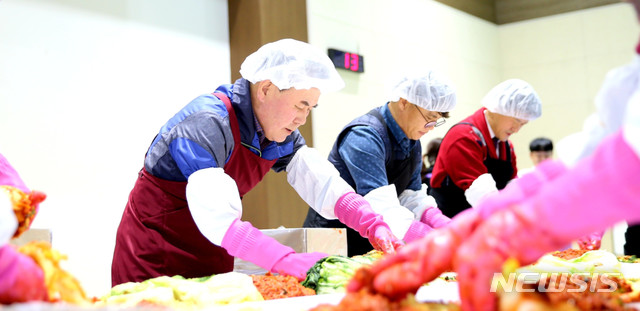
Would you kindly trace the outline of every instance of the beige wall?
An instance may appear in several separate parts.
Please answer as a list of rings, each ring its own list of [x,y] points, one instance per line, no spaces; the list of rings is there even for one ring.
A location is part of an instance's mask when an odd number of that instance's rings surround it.
[[[630,62],[634,55],[634,47],[637,42],[639,29],[633,9],[627,4],[615,4],[522,22],[499,26],[500,56],[503,68],[502,78],[518,77],[529,81],[537,90],[543,101],[543,116],[525,127],[513,138],[519,158],[518,163],[519,168],[529,167],[532,165],[528,155],[528,142],[537,136],[542,135],[550,137],[556,143],[562,138],[581,129],[584,118],[595,111],[594,98],[606,74],[610,69]],[[622,254],[625,225],[620,223],[613,231],[608,230],[602,241],[602,247]]]
[[[223,0],[169,0],[160,2],[153,0],[121,0],[115,1],[85,0],[0,0],[0,134],[0,151],[13,165],[30,188],[44,191],[48,197],[41,205],[31,228],[51,230],[53,247],[69,257],[61,265],[78,278],[89,295],[99,297],[107,293],[111,286],[110,270],[116,231],[129,193],[142,166],[145,151],[161,126],[182,107],[198,95],[210,92],[220,84],[229,82],[229,48],[227,14],[227,2]]]
[[[518,164],[520,168],[531,167],[531,162],[528,156],[528,141],[539,135],[549,136],[555,142],[572,133],[579,131],[586,116],[595,111],[593,100],[608,70],[629,62],[634,54],[634,48],[638,38],[638,24],[631,6],[626,4],[616,4],[506,25],[498,27],[500,57],[502,64],[502,78],[518,77],[530,82],[538,92],[543,101],[543,116],[524,127],[522,131],[513,137],[519,159]]]
[[[335,48],[364,55],[365,73],[359,74],[340,70],[341,75],[347,84],[341,92],[321,96],[319,107],[313,113],[314,146],[327,156],[340,129],[352,119],[387,101],[386,95],[397,75],[407,70],[431,67],[447,75],[459,91],[458,104],[448,123],[423,137],[423,144],[433,137],[444,135],[450,126],[473,112],[479,107],[478,103],[487,90],[500,81],[501,67],[499,56],[498,28],[493,24],[433,1],[415,0],[400,1],[382,0],[369,1],[307,0],[308,14],[309,42],[323,48]]]
[[[528,155],[528,145],[530,140],[540,135],[548,136],[556,142],[561,138],[580,129],[584,118],[594,111],[593,99],[607,71],[630,61],[638,35],[638,26],[632,8],[627,4],[616,4],[521,22],[498,26],[433,1],[410,0],[397,2],[392,0],[348,1],[308,0],[309,43],[325,48],[331,47],[364,55],[365,73],[359,74],[340,70],[347,86],[340,93],[322,95],[319,108],[313,112],[314,145],[323,153],[328,153],[339,130],[353,118],[386,101],[385,94],[394,76],[407,69],[429,66],[447,75],[458,91],[458,104],[446,126],[437,129],[422,137],[423,146],[431,137],[444,135],[450,125],[480,108],[480,100],[488,90],[500,81],[510,78],[521,78],[532,84],[543,100],[543,117],[532,122],[512,137],[519,159],[518,168],[526,168],[532,165]]]
[[[449,76],[458,93],[458,104],[446,125],[429,133],[422,138],[423,147],[432,137],[443,136],[451,125],[475,111],[485,93],[498,82],[510,78],[521,78],[531,83],[538,92],[543,102],[543,117],[532,122],[511,138],[514,143],[520,169],[533,166],[528,155],[528,144],[534,138],[542,135],[550,137],[556,143],[566,135],[579,131],[586,116],[594,112],[593,100],[608,70],[629,62],[633,56],[639,30],[633,9],[627,4],[615,4],[499,26],[433,1],[415,0],[400,1],[386,0],[367,1],[307,0],[308,10],[309,42],[320,47],[331,47],[364,55],[365,73],[361,74],[340,71],[347,87],[339,93],[323,95],[320,100],[320,107],[313,112],[313,128],[315,147],[325,154],[329,152],[340,129],[352,119],[385,102],[385,92],[392,77],[407,68],[429,66]],[[612,239],[610,231],[603,240],[603,248],[621,252],[624,228],[618,225]]]

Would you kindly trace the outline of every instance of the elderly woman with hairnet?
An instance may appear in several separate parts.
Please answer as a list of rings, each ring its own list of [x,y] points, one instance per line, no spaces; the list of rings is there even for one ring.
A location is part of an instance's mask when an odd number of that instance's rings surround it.
[[[430,194],[434,197],[439,207],[446,216],[452,217],[466,209],[475,205],[486,196],[504,188],[508,182],[517,176],[516,157],[513,147],[509,140],[510,136],[518,132],[525,124],[541,116],[541,101],[532,86],[523,80],[511,79],[496,85],[482,100],[483,107],[467,118],[452,126],[443,139],[432,174]]]
[[[131,192],[118,229],[112,267],[112,285],[165,275],[172,276],[197,277],[233,271],[234,256],[254,263],[272,272],[291,275],[303,280],[308,269],[318,260],[328,255],[321,253],[296,253],[290,248],[263,234],[249,223],[241,220],[242,210],[241,197],[256,185],[270,169],[287,172],[288,181],[303,199],[320,214],[331,219],[337,218],[369,239],[375,248],[387,252],[391,252],[403,242],[393,236],[388,226],[360,195],[341,178],[333,166],[313,149],[307,147],[297,128],[304,124],[311,110],[316,107],[321,92],[339,90],[344,84],[331,61],[322,51],[306,43],[290,39],[284,39],[263,46],[244,60],[240,72],[242,77],[233,84],[219,86],[213,93],[196,97],[163,125],[147,151],[143,167]]]
[[[433,71],[428,71],[421,75],[404,77],[396,85],[393,91],[394,99],[379,107],[375,108],[347,124],[338,136],[328,159],[337,169],[341,177],[369,202],[374,210],[382,215],[394,234],[408,242],[423,236],[433,228],[441,227],[451,220],[441,213],[432,197],[427,196],[426,191],[421,183],[421,137],[443,123],[456,103],[455,91],[443,78]],[[349,257],[371,251],[371,245],[354,231],[347,228],[348,248]],[[327,219],[310,207],[304,227],[345,227],[340,221]]]

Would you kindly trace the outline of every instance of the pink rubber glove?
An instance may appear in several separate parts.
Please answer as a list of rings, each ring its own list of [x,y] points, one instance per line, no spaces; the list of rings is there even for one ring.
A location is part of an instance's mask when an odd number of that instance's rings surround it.
[[[426,282],[434,279],[444,272],[452,270],[452,259],[459,246],[475,229],[481,221],[478,212],[474,209],[468,209],[455,216],[449,225],[432,231],[425,237],[409,244],[399,249],[396,254],[384,257],[371,267],[360,269],[347,286],[347,290],[351,292],[357,292],[364,289],[396,299],[404,298],[408,293],[414,293]]]
[[[437,207],[428,207],[423,213],[419,221],[414,221],[409,228],[403,239],[407,244],[418,239],[424,237],[435,228],[443,227],[450,223],[451,219],[443,214]]]
[[[39,300],[48,301],[48,296],[42,269],[37,265],[33,259],[16,251],[12,245],[6,245],[0,248],[0,304],[6,304]]]
[[[297,253],[291,248],[281,244],[274,239],[265,235],[249,223],[236,219],[227,231],[222,241],[221,246],[226,249],[230,255],[253,263],[273,273],[295,276],[300,281],[305,279],[308,270],[319,260],[329,255],[327,254],[318,252],[308,253]]]
[[[432,228],[439,228],[444,226],[450,223],[451,219],[443,214],[437,207],[428,207],[423,213],[420,219],[420,223],[421,222],[428,225]]]
[[[0,153],[0,185],[11,186],[18,188],[24,192],[29,192],[30,190],[26,186],[15,169],[11,166],[7,159]]]
[[[403,248],[395,255],[386,257],[369,269],[360,271],[364,276],[354,278],[346,288],[350,291],[357,291],[363,288],[389,296],[398,298],[415,291],[424,283],[433,279],[443,272],[453,268],[458,274],[463,310],[495,310],[495,294],[489,291],[493,274],[500,271],[505,260],[511,256],[524,265],[531,263],[545,253],[558,249],[579,237],[609,226],[623,219],[633,223],[640,222],[640,214],[636,209],[640,184],[640,161],[619,133],[601,143],[601,147],[590,157],[583,160],[574,169],[564,172],[561,164],[548,172],[560,172],[546,175],[551,179],[544,183],[539,183],[540,189],[536,191],[535,187],[525,187],[535,183],[523,180],[511,184],[501,192],[509,195],[505,197],[495,196],[486,199],[479,208],[468,210],[453,218],[450,224]],[[490,217],[483,222],[480,213]],[[506,191],[523,182],[518,189]]]
[[[46,199],[46,194],[40,191],[34,190],[28,193],[25,193],[18,188],[10,186],[0,185],[0,191],[2,191],[8,195],[12,203],[15,216],[18,222],[18,227],[13,236],[15,239],[30,228],[33,220],[37,214],[39,208],[39,204]]]
[[[388,225],[383,221],[382,216],[374,212],[367,201],[361,196],[352,191],[341,196],[336,203],[334,210],[335,214],[340,221],[349,227],[359,232],[361,236],[368,238],[374,248],[385,253],[393,253],[398,248],[405,244],[393,235]]]
[[[522,265],[530,264],[546,253],[560,248],[577,238],[610,226],[624,219],[632,223],[640,222],[640,214],[637,210],[640,185],[640,160],[618,133],[604,140],[594,154],[578,163],[575,168],[563,174],[547,184],[533,197],[512,208],[500,211],[494,214],[478,227],[471,237],[460,248],[454,260],[454,267],[457,271],[463,310],[494,310],[496,305],[496,296],[488,290],[494,273],[501,271],[504,261],[509,258],[515,258]]]
[[[533,195],[544,185],[562,174],[567,169],[562,163],[547,161],[539,166],[534,173],[528,174],[511,182],[508,186],[497,194],[487,198],[478,206],[473,209],[469,209],[454,217],[452,221],[443,228],[432,231],[426,238],[410,244],[399,251],[397,255],[386,257],[367,272],[373,274],[369,283],[354,279],[348,288],[353,291],[357,291],[365,287],[369,288],[374,292],[378,292],[391,297],[400,298],[409,293],[415,293],[420,286],[434,279],[444,272],[452,270],[452,261],[455,253],[462,243],[469,238],[483,219],[498,211],[523,201]],[[428,215],[428,209],[422,216]]]
[[[537,193],[545,184],[553,180],[567,171],[567,167],[562,162],[556,161],[544,161],[532,172],[523,176],[513,180],[502,190],[496,194],[489,196],[482,201],[480,205],[474,208],[478,209],[483,218],[487,218],[493,213],[521,202]]]
[[[434,229],[428,225],[427,224],[420,221],[413,221],[407,232],[406,232],[404,237],[403,240],[405,243],[409,243],[425,236]]]
[[[581,250],[596,250],[600,249],[601,243],[602,238],[604,234],[604,231],[597,231],[599,232],[594,232],[578,239],[577,242]]]
[[[498,211],[480,225],[468,239],[460,246],[453,260],[454,268],[458,275],[460,296],[463,310],[496,310],[496,295],[489,290],[494,273],[500,272],[505,261],[511,257],[516,259],[523,265],[531,263],[547,252],[559,249],[569,242],[556,238],[542,227],[535,214],[519,207]]]

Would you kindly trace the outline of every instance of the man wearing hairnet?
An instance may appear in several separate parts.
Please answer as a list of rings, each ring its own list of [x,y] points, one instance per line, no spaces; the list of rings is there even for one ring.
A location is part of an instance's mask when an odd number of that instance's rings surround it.
[[[198,277],[233,271],[234,256],[252,262],[272,272],[291,275],[303,280],[308,269],[318,260],[328,255],[321,253],[296,253],[290,248],[263,234],[249,223],[241,220],[242,210],[241,197],[256,185],[270,169],[287,172],[288,181],[308,204],[324,217],[338,219],[368,238],[376,249],[389,252],[402,245],[379,215],[341,178],[335,168],[315,150],[307,147],[298,130],[317,103],[321,93],[340,89],[344,84],[327,55],[308,44],[290,39],[284,39],[263,46],[245,59],[240,70],[242,77],[233,84],[219,86],[214,93],[197,97],[164,124],[147,151],[143,168],[130,195],[117,234],[112,267],[112,285],[162,276]]]
[[[435,230],[425,238],[402,248],[397,254],[387,257],[371,269],[372,277],[368,282],[354,281],[347,288],[351,291],[357,291],[366,286],[377,292],[391,296],[400,296],[415,291],[423,284],[435,278],[445,271],[456,270],[463,310],[496,310],[496,293],[488,291],[495,272],[499,273],[507,258],[513,258],[523,265],[530,264],[546,253],[559,249],[575,239],[608,227],[624,219],[630,224],[640,224],[640,211],[637,206],[640,199],[640,56],[636,56],[631,64],[612,70],[607,76],[596,98],[596,112],[585,121],[583,131],[560,141],[558,150],[561,161],[544,161],[533,173],[524,175],[511,183],[499,194],[482,201],[478,207],[462,213],[443,229]],[[632,3],[640,21],[640,0],[627,0]],[[393,278],[400,273],[416,277],[409,279]],[[640,44],[635,51],[640,55]],[[603,309],[609,306],[597,305]]]
[[[455,90],[435,72],[429,71],[422,75],[405,77],[398,82],[393,91],[394,98],[386,104],[376,108],[350,122],[340,133],[329,155],[329,160],[339,171],[341,177],[370,203],[373,209],[384,217],[395,236],[403,238],[406,243],[423,236],[433,228],[441,227],[451,220],[441,213],[432,197],[429,197],[421,184],[421,137],[438,126],[443,124],[456,103]],[[347,229],[348,247],[349,256],[359,255],[372,250],[371,245],[354,230]],[[326,219],[310,207],[304,227],[345,227],[340,221]]]
[[[494,87],[482,100],[483,107],[470,116],[453,126],[443,139],[432,174],[430,194],[434,197],[439,207],[445,215],[452,217],[464,210],[475,205],[488,195],[504,188],[509,181],[517,176],[516,156],[509,140],[510,136],[518,132],[525,124],[541,116],[541,101],[532,86],[526,82],[518,79],[509,79]]]

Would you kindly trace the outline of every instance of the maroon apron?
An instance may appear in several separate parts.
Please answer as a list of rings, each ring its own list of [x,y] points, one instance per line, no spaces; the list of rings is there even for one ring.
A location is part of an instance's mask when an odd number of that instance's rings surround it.
[[[186,182],[168,181],[151,175],[143,167],[131,192],[118,229],[112,265],[112,286],[127,282],[140,282],[154,277],[179,275],[189,278],[229,272],[233,270],[234,260],[223,248],[213,244],[200,233],[192,217],[186,201]],[[239,128],[237,118],[228,97],[220,93],[213,93],[226,104],[235,145],[229,160],[224,166],[224,172],[236,181],[241,197],[256,185],[274,164],[277,160],[264,160],[241,145]]]

